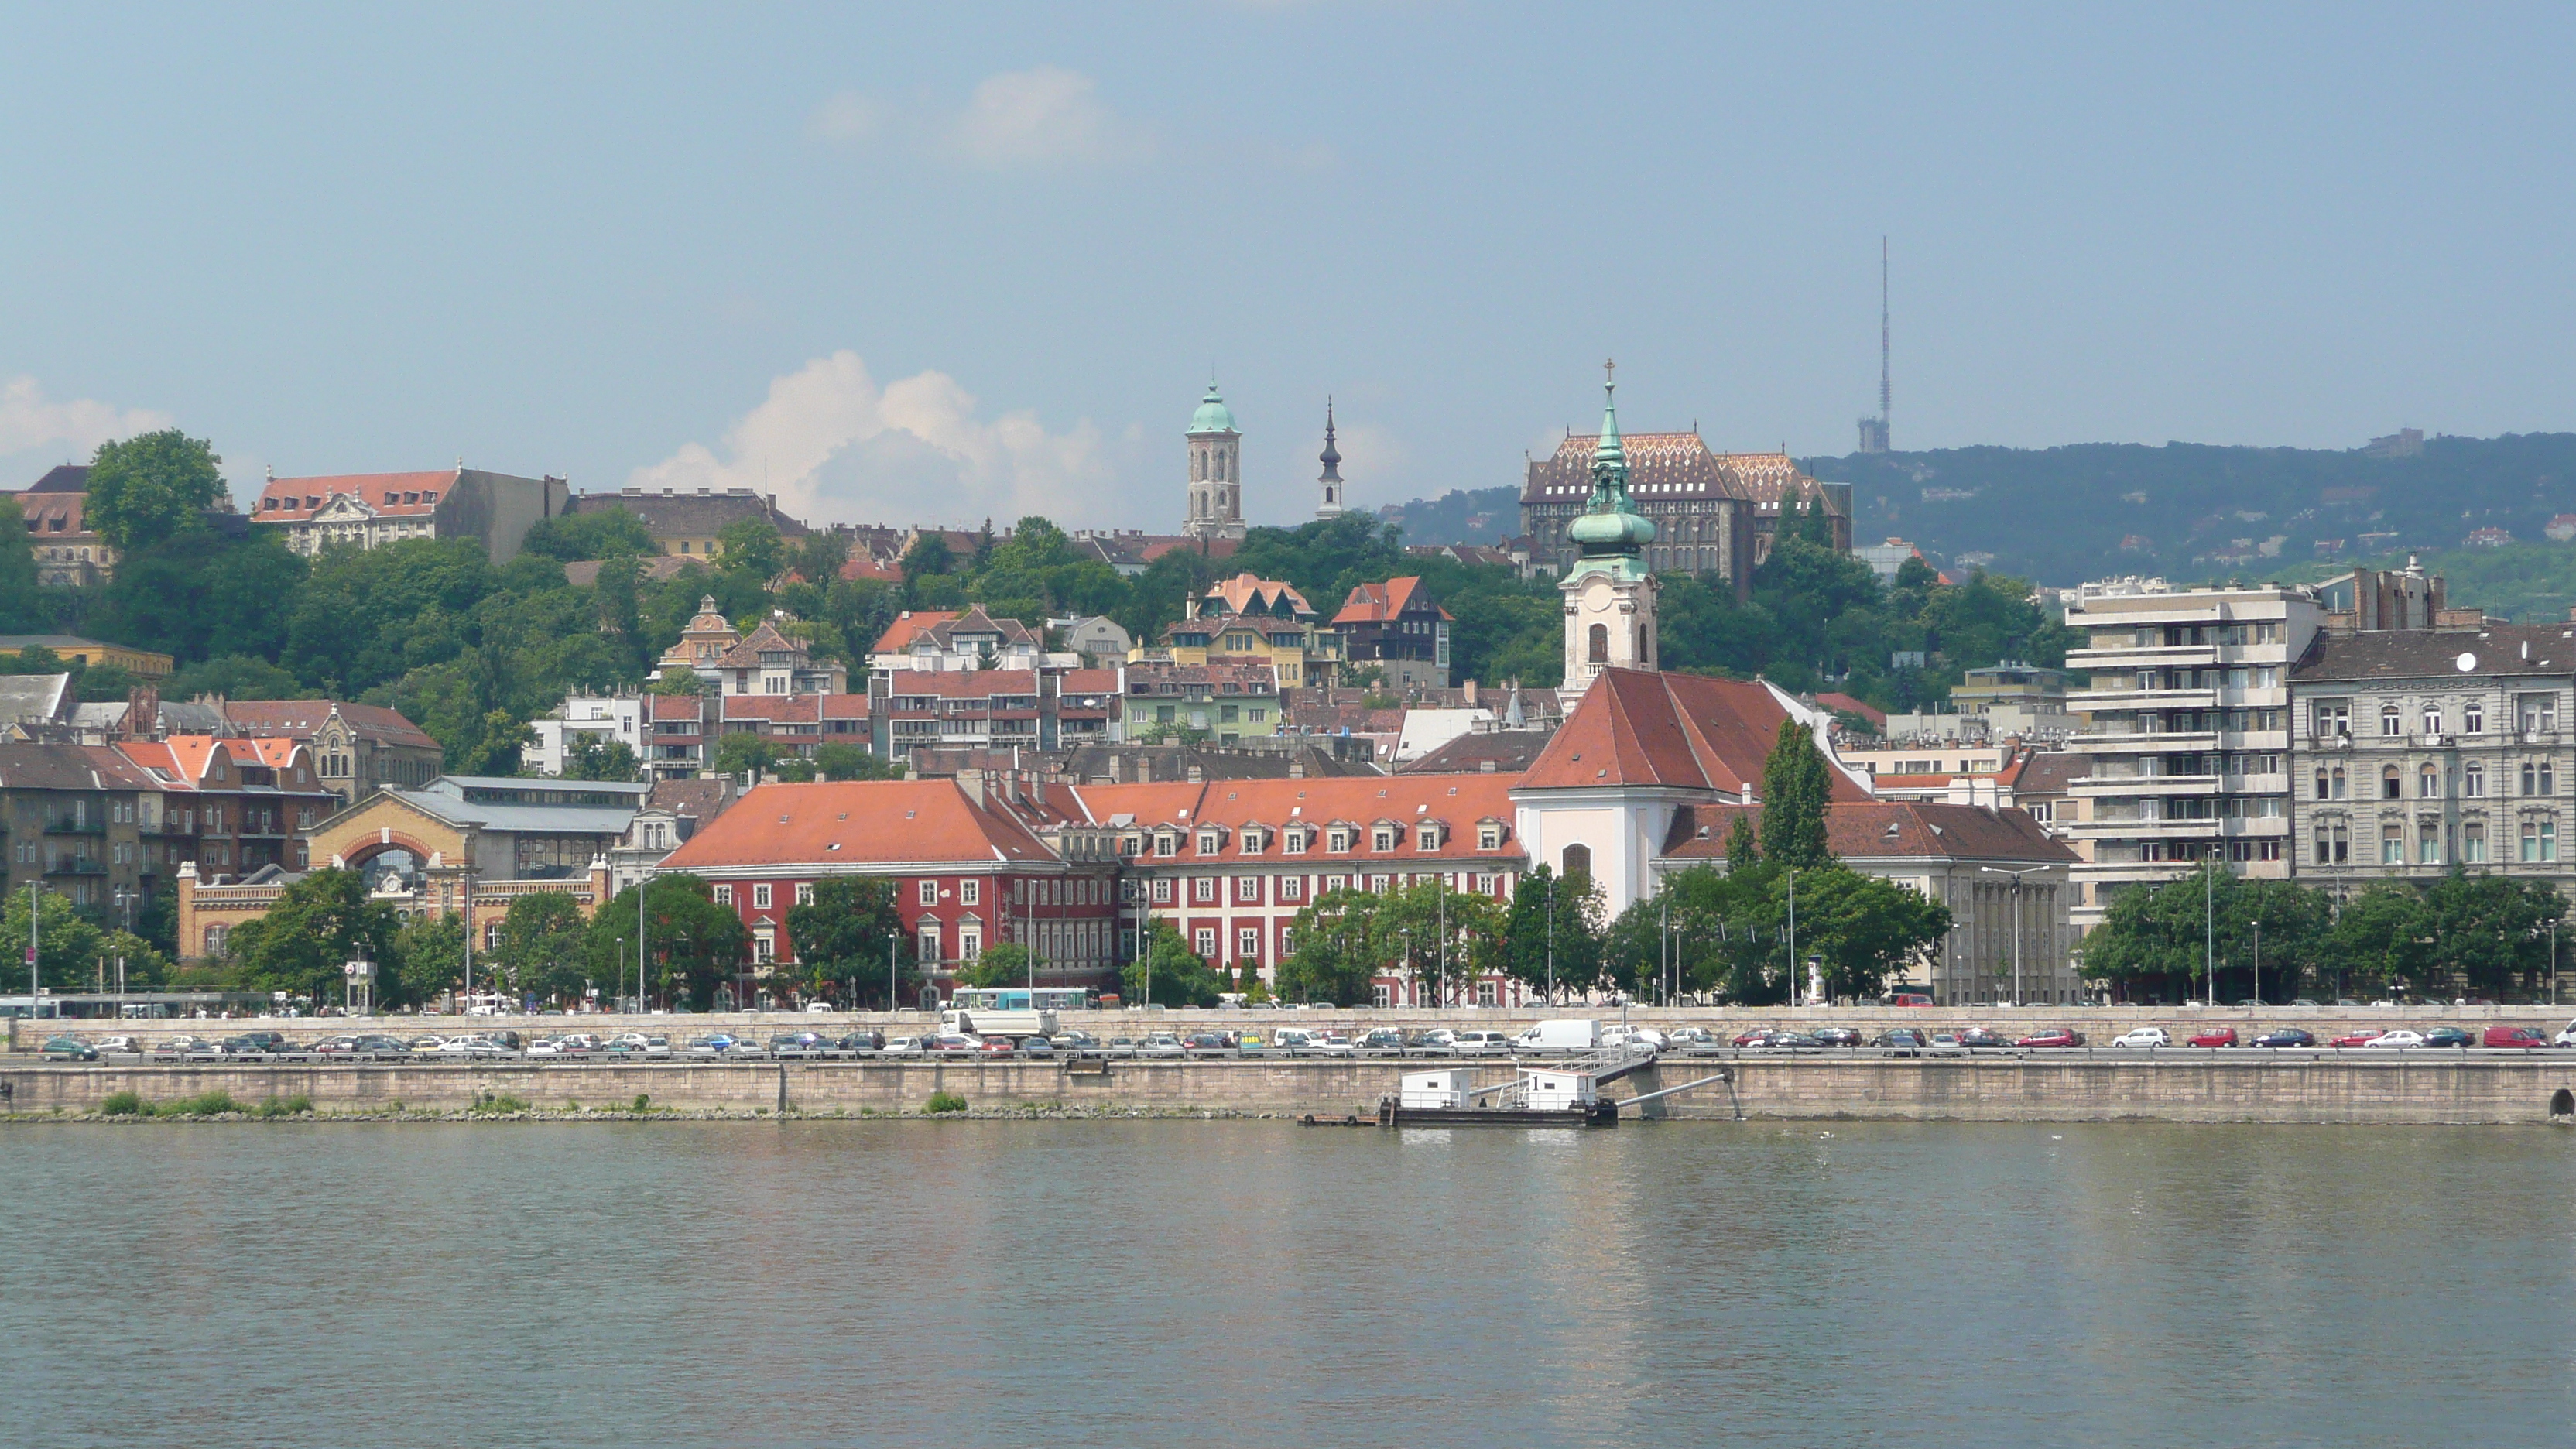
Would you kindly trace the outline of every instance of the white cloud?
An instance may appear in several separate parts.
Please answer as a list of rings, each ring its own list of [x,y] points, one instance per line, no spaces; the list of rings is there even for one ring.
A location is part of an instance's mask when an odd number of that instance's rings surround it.
[[[1104,522],[1113,471],[1103,454],[1098,430],[1086,420],[1065,433],[1049,433],[1030,410],[986,420],[977,417],[977,399],[946,374],[929,370],[878,388],[858,355],[845,349],[772,381],[767,398],[728,429],[718,452],[690,442],[661,463],[634,471],[629,484],[653,489],[749,487],[777,493],[786,511],[820,521],[961,522],[989,515],[1002,522],[1041,512],[1067,525]]]
[[[826,100],[808,117],[807,134],[820,141],[856,149],[897,145],[935,159],[982,169],[1001,170],[1068,165],[1099,166],[1140,159],[1155,151],[1154,137],[1145,127],[1121,117],[1098,96],[1096,82],[1086,75],[1052,65],[990,76],[978,84],[962,109],[923,99],[903,103],[856,91],[839,92]]]
[[[35,377],[23,375],[0,382],[0,457],[50,451],[75,462],[87,458],[100,443],[174,425],[173,417],[150,409],[123,409],[91,399],[49,401]]]

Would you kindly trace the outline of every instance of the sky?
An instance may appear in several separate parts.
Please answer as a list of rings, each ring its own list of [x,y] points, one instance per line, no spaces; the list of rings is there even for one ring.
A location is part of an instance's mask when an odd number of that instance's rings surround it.
[[[278,476],[467,466],[570,477],[576,489],[759,486],[816,521],[968,523],[1041,512],[1069,526],[1177,529],[1185,494],[1184,428],[1212,375],[1238,419],[1252,521],[1309,517],[1328,396],[1355,505],[1520,482],[1524,456],[1598,424],[1602,361],[1615,356],[1627,429],[1697,428],[1719,448],[1844,454],[1877,395],[1880,238],[1891,252],[1896,447],[2142,441],[2349,447],[2402,426],[2467,435],[2572,429],[2576,7],[2363,5],[1731,6],[1220,3],[1120,6],[0,6],[0,485],[17,486],[111,438],[169,425],[212,440],[241,498]]]

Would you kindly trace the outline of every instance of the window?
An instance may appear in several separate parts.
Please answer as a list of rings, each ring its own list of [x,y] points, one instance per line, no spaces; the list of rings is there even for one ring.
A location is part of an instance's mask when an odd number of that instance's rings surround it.
[[[979,927],[969,924],[960,927],[960,958],[966,961],[975,961],[981,954],[981,935]]]
[[[1192,900],[1198,903],[1214,903],[1218,898],[1218,880],[1214,877],[1197,877],[1192,879]]]
[[[1291,855],[1301,855],[1306,853],[1309,837],[1308,832],[1301,829],[1291,829],[1285,833],[1283,847],[1284,853]]]
[[[2485,769],[2482,763],[2472,761],[2465,766],[2462,773],[2463,798],[2483,798],[2485,794]]]
[[[1257,961],[1261,953],[1261,933],[1259,927],[1243,927],[1238,930],[1237,959]]]
[[[1441,848],[1441,827],[1436,824],[1423,824],[1416,827],[1416,849],[1425,852],[1436,851]]]
[[[1241,853],[1245,855],[1257,855],[1262,853],[1267,842],[1265,832],[1257,828],[1247,828],[1243,833],[1241,843]]]
[[[2347,779],[2346,772],[2341,766],[2335,766],[2331,772],[2331,799],[2342,800],[2348,798]]]
[[[2525,761],[2521,767],[2521,793],[2525,796],[2547,796],[2553,793],[2554,770],[2552,761]]]
[[[1283,925],[1280,930],[1279,939],[1279,954],[1283,959],[1295,953],[1295,934],[1293,928]]]
[[[2315,701],[2311,707],[2314,736],[2322,741],[2349,732],[2350,701],[2341,699]]]
[[[732,885],[728,883],[719,883],[714,886],[714,899],[717,904],[731,906],[734,902],[734,894]]]
[[[1397,828],[1391,825],[1377,826],[1372,832],[1372,850],[1380,852],[1388,852],[1397,849]]]
[[[2484,726],[2484,713],[2483,702],[2473,700],[2464,705],[2462,732],[2466,734],[2482,734]]]
[[[1170,878],[1157,878],[1152,883],[1152,900],[1159,904],[1170,904],[1174,899],[1173,882]]]
[[[1606,664],[1608,660],[1608,631],[1605,624],[1595,623],[1589,627],[1587,635],[1587,662],[1594,664]]]
[[[2383,768],[2382,787],[2381,798],[2391,800],[2402,798],[2402,777],[2399,767],[2393,764]]]
[[[939,898],[937,881],[931,879],[924,879],[918,882],[917,893],[917,903],[924,906],[935,905]]]
[[[922,922],[919,927],[918,935],[917,960],[924,963],[935,963],[942,960],[942,939],[940,927],[936,922]]]
[[[2327,770],[2321,767],[2316,771],[2314,781],[2315,799],[2322,801],[2331,798],[2329,791],[2329,775]]]
[[[2384,865],[2403,865],[2404,859],[2403,826],[2390,824],[2382,827],[2380,863]]]
[[[2527,733],[2554,731],[2557,697],[2553,692],[2520,695],[2517,702],[2518,728]]]
[[[2427,821],[2418,826],[2418,864],[2437,865],[2441,863],[2440,830],[2437,822]]]
[[[1169,858],[1177,855],[1178,839],[1177,834],[1164,833],[1156,835],[1154,853],[1157,857]]]
[[[1210,855],[1218,853],[1221,848],[1221,837],[1219,832],[1214,830],[1203,830],[1198,833],[1196,845],[1197,853],[1201,855]]]
[[[812,904],[814,899],[814,884],[810,882],[800,882],[795,885],[794,903],[801,906]]]
[[[2428,736],[2439,736],[2442,732],[2442,716],[2438,706],[2428,705],[2423,709],[2422,722],[2422,732]]]
[[[1474,890],[1477,895],[1491,896],[1496,893],[1496,875],[1488,873],[1479,873],[1474,878]]]
[[[1590,874],[1591,853],[1587,845],[1574,844],[1566,847],[1561,855],[1560,877],[1569,880],[1579,877],[1588,878]]]
[[[1343,890],[1349,888],[1349,878],[1341,875],[1330,875],[1323,878],[1323,888],[1326,893]]]
[[[770,909],[773,902],[772,884],[767,882],[760,882],[753,885],[753,905],[755,909]]]
[[[1327,833],[1328,851],[1335,853],[1346,853],[1353,848],[1353,832],[1344,828],[1337,827]]]
[[[1194,949],[1203,958],[1213,959],[1217,949],[1217,933],[1214,927],[1199,927],[1194,932]]]
[[[2383,737],[2393,737],[2402,735],[2403,731],[2401,714],[2397,706],[2392,704],[2383,706],[2380,716],[2380,732]]]
[[[1500,849],[1502,842],[1502,827],[1499,823],[1487,822],[1479,826],[1478,849],[1489,852]]]
[[[980,880],[971,878],[960,882],[960,903],[967,906],[980,905]]]
[[[1284,903],[1292,903],[1302,901],[1304,893],[1304,877],[1288,876],[1280,879],[1278,886],[1278,899]]]
[[[1384,981],[1372,984],[1372,1005],[1380,1010],[1391,1006],[1391,988]]]
[[[1236,899],[1238,903],[1249,904],[1258,904],[1261,899],[1261,879],[1256,876],[1245,876],[1237,878]]]
[[[1477,1004],[1481,1007],[1493,1007],[1499,1004],[1497,983],[1488,979],[1479,981],[1476,988]]]
[[[2419,798],[2432,799],[2440,797],[2440,775],[2438,767],[2428,764],[2419,769]]]
[[[1258,723],[1266,722],[1267,712],[1266,707],[1260,706],[1250,706],[1247,711],[1247,717],[1251,722]]]
[[[2483,864],[2487,860],[2486,850],[2485,827],[2480,823],[2470,823],[2462,827],[2460,860],[2465,864]]]

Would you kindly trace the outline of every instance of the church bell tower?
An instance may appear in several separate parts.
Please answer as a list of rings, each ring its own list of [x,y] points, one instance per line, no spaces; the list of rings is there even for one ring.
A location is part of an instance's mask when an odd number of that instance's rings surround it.
[[[1590,464],[1592,488],[1585,513],[1570,524],[1567,537],[1581,552],[1559,585],[1564,598],[1564,664],[1560,698],[1568,714],[1605,668],[1657,669],[1656,581],[1640,560],[1642,547],[1657,535],[1654,523],[1633,511],[1629,497],[1627,464],[1615,414],[1615,364],[1605,364],[1605,410],[1601,433]]]
[[[1182,532],[1193,539],[1242,539],[1246,530],[1243,522],[1240,471],[1240,435],[1213,379],[1187,433],[1190,472],[1187,516]]]
[[[1328,397],[1327,422],[1325,444],[1319,459],[1323,466],[1318,482],[1321,496],[1316,515],[1319,520],[1330,520],[1345,512],[1344,483],[1338,471],[1341,456],[1336,446],[1334,416],[1331,401]]]

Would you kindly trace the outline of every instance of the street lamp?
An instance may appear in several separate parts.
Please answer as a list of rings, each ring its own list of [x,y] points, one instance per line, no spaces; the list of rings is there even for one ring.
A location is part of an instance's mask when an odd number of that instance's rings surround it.
[[[2011,878],[2014,991],[2015,1006],[2021,1005],[2024,992],[2022,956],[2023,921],[2019,906],[2024,876],[2044,871],[2052,867],[2038,866],[2016,869],[1981,866],[1980,872],[2002,874]]]
[[[1554,896],[1555,877],[1551,871],[1547,879],[1547,915],[1546,938],[1547,986],[1548,1002],[1552,1007],[1555,1003],[1555,992],[1553,952]]]
[[[897,952],[900,933],[892,930],[888,931],[889,948],[889,1012],[899,1009],[899,970],[897,962]]]
[[[2261,925],[2259,915],[2250,922],[2252,929],[2252,977],[2253,983],[2252,998],[2259,1007],[2261,1002],[2260,989],[2260,935]]]

